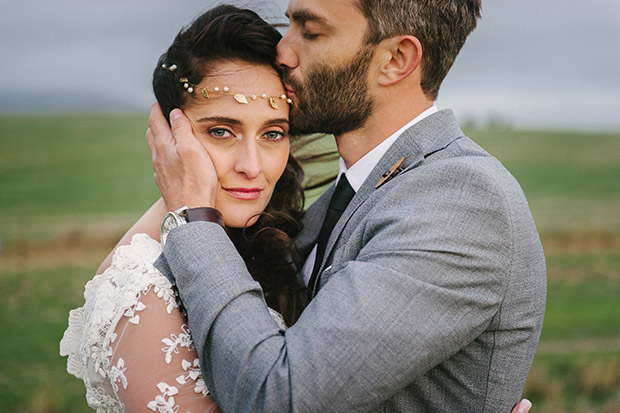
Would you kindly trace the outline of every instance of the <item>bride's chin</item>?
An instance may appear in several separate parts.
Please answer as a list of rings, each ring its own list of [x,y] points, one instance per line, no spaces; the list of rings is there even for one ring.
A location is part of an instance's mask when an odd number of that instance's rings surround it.
[[[250,227],[256,223],[259,217],[254,214],[253,215],[240,217],[241,216],[231,217],[227,218],[224,214],[223,219],[225,226],[232,228],[241,228]]]

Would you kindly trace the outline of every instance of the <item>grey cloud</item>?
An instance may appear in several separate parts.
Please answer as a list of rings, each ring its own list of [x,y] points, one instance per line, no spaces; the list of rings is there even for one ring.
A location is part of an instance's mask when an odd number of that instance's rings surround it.
[[[589,128],[620,130],[620,33],[620,3],[616,0],[593,0],[589,2],[558,0],[486,0],[484,4],[483,18],[467,43],[442,88],[438,106],[454,108],[460,119],[471,118],[482,121],[490,116],[498,116],[518,126],[530,127]],[[147,111],[153,98],[150,89],[150,76],[155,62],[181,27],[202,11],[214,5],[216,1],[111,0],[103,2],[73,0],[9,2],[2,0],[0,19],[0,53],[4,62],[0,67],[0,111],[37,110],[108,109]],[[287,0],[257,1],[245,0],[232,3],[256,9],[272,21],[281,21]]]

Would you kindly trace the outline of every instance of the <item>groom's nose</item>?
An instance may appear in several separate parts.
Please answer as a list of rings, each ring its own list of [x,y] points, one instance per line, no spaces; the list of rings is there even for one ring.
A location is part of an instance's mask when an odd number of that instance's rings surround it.
[[[293,43],[291,40],[290,28],[279,42],[277,46],[277,61],[279,65],[287,67],[291,69],[297,67],[299,63],[298,56],[294,50]]]

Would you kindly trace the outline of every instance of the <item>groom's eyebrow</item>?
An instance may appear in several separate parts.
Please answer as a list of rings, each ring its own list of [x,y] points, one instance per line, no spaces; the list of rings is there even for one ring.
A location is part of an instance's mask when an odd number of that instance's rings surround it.
[[[327,26],[332,26],[328,22],[326,18],[316,14],[306,9],[294,11],[291,15],[288,11],[284,13],[286,17],[298,23],[303,24],[310,21],[318,23]]]

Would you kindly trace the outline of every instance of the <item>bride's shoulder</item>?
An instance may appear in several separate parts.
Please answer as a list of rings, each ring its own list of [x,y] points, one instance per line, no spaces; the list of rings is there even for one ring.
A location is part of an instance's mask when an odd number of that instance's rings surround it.
[[[100,288],[101,284],[112,281],[112,285],[118,286],[128,282],[133,283],[141,283],[149,279],[156,280],[162,278],[166,278],[152,265],[160,254],[162,249],[161,244],[146,234],[135,234],[132,238],[130,244],[117,247],[113,254],[110,266],[101,274],[97,275],[90,281],[86,285],[86,295],[91,288]]]
[[[148,266],[152,265],[153,261],[158,257],[162,250],[161,244],[146,234],[140,233],[133,236],[129,245],[119,246],[116,250],[113,255],[111,266],[118,266],[128,261],[134,266],[142,264],[143,265]]]
[[[161,244],[146,234],[136,234],[128,245],[119,246],[113,254],[110,266],[101,274],[95,276],[85,285],[84,297],[87,303],[90,299],[98,303],[102,297],[106,297],[109,305],[113,303],[121,307],[127,305],[127,301],[134,302],[136,294],[151,288],[160,289],[169,289],[171,286],[168,280],[155,268],[153,264],[160,254],[162,249]]]

